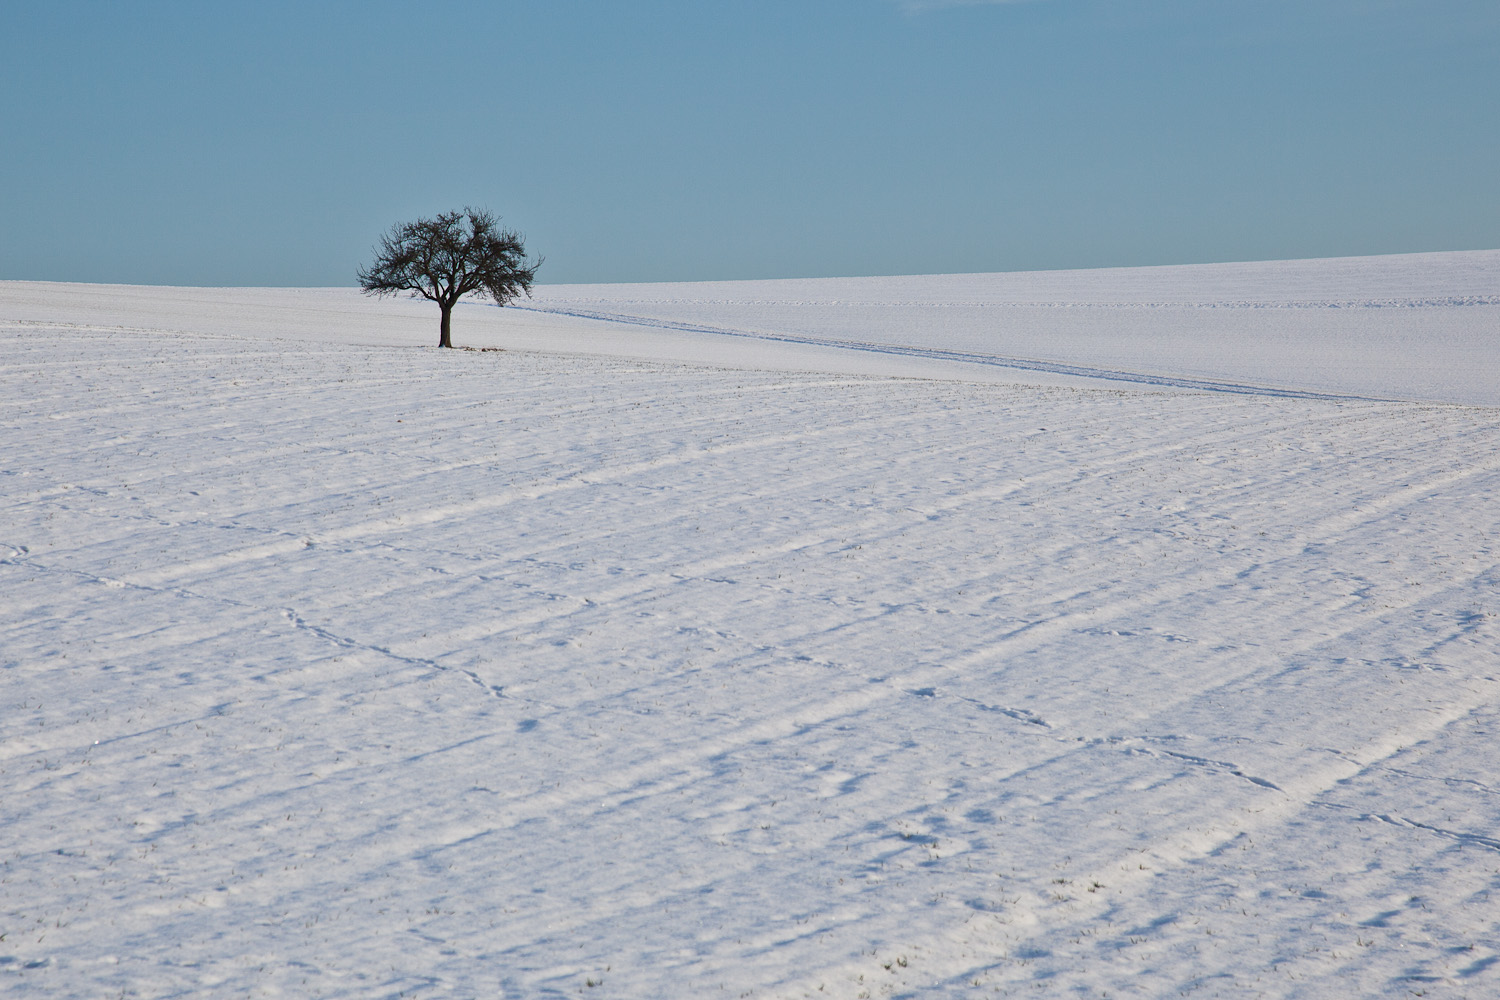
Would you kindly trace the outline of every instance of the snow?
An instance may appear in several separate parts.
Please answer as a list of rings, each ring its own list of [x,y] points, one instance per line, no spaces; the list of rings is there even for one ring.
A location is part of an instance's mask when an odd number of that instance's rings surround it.
[[[7,997],[177,996],[436,997],[1495,996],[1500,967],[1500,252],[1069,273],[543,288],[525,308],[461,307],[454,340],[503,352],[437,351],[435,311],[342,289],[183,289],[0,282],[0,990]]]

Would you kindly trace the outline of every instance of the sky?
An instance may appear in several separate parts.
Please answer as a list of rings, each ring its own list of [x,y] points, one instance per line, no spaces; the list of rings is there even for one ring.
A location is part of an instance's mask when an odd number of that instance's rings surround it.
[[[1500,4],[1492,0],[622,0],[187,3],[0,0],[0,278],[187,285],[348,285],[391,224],[473,204],[496,212],[544,258],[541,283],[981,272],[1500,248]]]

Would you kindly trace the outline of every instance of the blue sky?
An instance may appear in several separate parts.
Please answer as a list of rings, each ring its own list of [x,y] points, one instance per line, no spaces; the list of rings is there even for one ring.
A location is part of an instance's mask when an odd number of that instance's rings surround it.
[[[547,258],[542,281],[626,281],[987,271],[1500,248],[1500,4],[1492,0],[798,0],[550,0],[546,2],[28,3],[4,2],[0,68],[0,278],[213,285],[347,285],[390,223],[472,203],[498,212]]]

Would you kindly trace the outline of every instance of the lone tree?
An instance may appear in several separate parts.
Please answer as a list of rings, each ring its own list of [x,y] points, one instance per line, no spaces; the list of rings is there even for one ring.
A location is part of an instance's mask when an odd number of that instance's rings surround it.
[[[541,259],[527,263],[522,236],[499,227],[499,220],[488,211],[466,208],[461,212],[441,213],[435,218],[394,225],[375,249],[375,262],[357,273],[363,291],[380,296],[405,292],[434,301],[441,310],[439,347],[450,348],[451,310],[463,295],[474,293],[487,296],[502,306],[530,288]]]

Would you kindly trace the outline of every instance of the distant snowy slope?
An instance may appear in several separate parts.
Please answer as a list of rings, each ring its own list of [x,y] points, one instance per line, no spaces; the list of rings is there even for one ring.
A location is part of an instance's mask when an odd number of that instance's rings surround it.
[[[1351,396],[1500,405],[1500,250],[1339,259],[1024,273],[629,285],[537,286],[535,297],[503,310],[473,302],[461,306],[454,324],[458,343],[757,368],[1074,385],[1096,378],[1111,384],[1236,391],[1277,390]],[[194,289],[0,282],[0,320],[183,331],[326,342],[423,345],[435,341],[436,315],[425,301],[367,299],[352,289]]]
[[[1242,383],[1336,394],[1500,404],[1500,250],[1318,260],[999,274],[593,286],[541,287],[534,307],[560,313],[679,328],[825,343],[838,342],[992,365],[1133,380],[1154,375],[1200,380],[1204,388]]]

